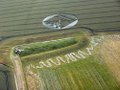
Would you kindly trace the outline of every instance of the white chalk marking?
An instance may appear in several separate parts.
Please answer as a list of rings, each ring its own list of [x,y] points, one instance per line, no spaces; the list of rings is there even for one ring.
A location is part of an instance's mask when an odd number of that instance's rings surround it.
[[[91,55],[92,55],[93,48],[92,44],[90,48],[86,48],[90,56]]]
[[[64,63],[68,63],[76,61],[80,59],[85,59],[87,55],[88,56],[93,54],[92,53],[94,49],[94,47],[98,45],[103,39],[105,37],[93,37],[90,43],[90,47],[86,48],[87,52],[87,53],[80,50],[77,51],[77,54],[74,52],[69,53],[63,56],[67,59],[65,61],[62,57],[58,56],[54,58],[56,59],[54,60],[50,58],[45,61],[46,62],[40,61],[38,66],[36,66],[36,67],[31,64],[31,65],[26,68],[28,68],[32,67],[33,68],[40,69],[38,68],[48,67],[52,67],[52,65],[57,65],[55,66],[61,65],[62,61]],[[54,41],[53,39],[52,41]]]
[[[83,58],[83,59],[86,58],[86,56],[88,56],[88,54],[80,50],[78,50],[78,55],[81,56],[81,58]],[[86,55],[86,56],[85,55]]]
[[[77,58],[73,56],[73,55],[69,53],[70,54],[66,54],[65,57],[67,59],[67,63],[70,63],[70,61],[77,61]]]

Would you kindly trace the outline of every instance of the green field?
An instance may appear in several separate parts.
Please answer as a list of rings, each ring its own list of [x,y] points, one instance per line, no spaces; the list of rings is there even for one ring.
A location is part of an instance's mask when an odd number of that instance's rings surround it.
[[[28,62],[23,62],[24,72],[25,70],[25,76],[28,84],[28,89],[32,90],[33,87],[36,90],[42,89],[43,90],[89,90],[119,90],[120,88],[118,83],[116,79],[112,74],[112,73],[104,63],[104,61],[95,54],[92,54],[94,55],[88,57],[85,59],[80,59],[77,61],[69,63],[61,63],[61,65],[55,66],[54,63],[52,67],[45,67],[40,69],[38,68],[32,68],[32,66],[29,70],[27,67],[28,66],[31,64],[35,66],[39,66],[39,61],[33,60],[33,62],[26,61]],[[36,84],[35,85],[31,87],[32,84]],[[44,62],[45,62],[45,60],[41,60]],[[56,62],[58,61],[53,60]],[[36,74],[37,76],[37,77],[35,76]]]
[[[60,66],[59,66],[55,68],[51,68],[37,69],[36,71],[38,75],[39,73],[39,77],[41,81],[39,88],[43,89],[44,90],[118,90],[120,89],[115,79],[111,74],[111,73],[108,69],[102,62],[102,61],[93,56],[90,57],[86,59],[82,60],[81,60],[77,62],[73,62],[73,63]],[[38,90],[37,88],[36,90]],[[28,87],[29,89],[29,86]]]
[[[19,84],[17,88],[21,89],[20,85],[25,85],[25,89],[30,90],[120,90],[120,75],[119,70],[120,72],[119,66],[120,66],[119,62],[120,58],[119,51],[120,53],[120,42],[117,38],[112,39],[108,39],[104,40],[94,47],[94,50],[88,51],[92,49],[91,44],[92,38],[98,37],[102,35],[105,36],[109,34],[114,34],[118,31],[120,31],[120,0],[0,0],[0,64],[5,65],[10,68],[9,73],[3,72],[3,70],[0,66],[0,90],[15,90],[14,83]],[[77,17],[79,21],[76,26],[66,30],[54,30],[46,28],[42,23],[43,19],[50,15],[59,14],[63,14],[61,13],[71,14]],[[15,48],[21,49],[22,51],[19,55],[11,52],[15,52]],[[95,32],[96,37],[91,35],[91,30]],[[22,75],[25,80],[25,83],[19,82],[24,80],[21,79]],[[74,55],[78,55],[78,50],[81,51],[78,56]],[[70,56],[69,58],[67,57],[71,54],[75,57]],[[59,56],[59,60],[55,59]],[[16,78],[12,77],[16,75]],[[97,38],[98,40],[102,38]]]
[[[50,42],[51,43],[55,45],[56,46],[60,44],[62,45],[64,46],[60,47],[59,47],[56,49],[52,49],[48,50],[48,49],[44,52],[31,53],[31,55],[20,57],[21,59],[24,72],[24,74],[26,82],[26,88],[29,90],[40,90],[38,89],[47,90],[94,90],[120,90],[119,83],[114,75],[107,65],[105,64],[104,59],[99,56],[98,49],[98,47],[99,45],[95,47],[93,53],[92,51],[92,55],[86,55],[85,53],[85,58],[80,58],[82,59],[77,58],[77,61],[71,59],[70,63],[64,62],[64,61],[59,65],[55,65],[53,62],[57,62],[55,58],[58,56],[62,57],[66,62],[67,59],[63,56],[69,53],[73,52],[77,53],[77,50],[80,50],[86,53],[88,53],[86,50],[87,47],[90,47],[91,39],[93,37],[98,37],[98,41],[100,39],[99,36],[89,36],[91,35],[87,32],[78,32],[80,31],[75,32],[69,31],[70,32],[66,31],[63,34],[62,30],[61,32],[57,32],[53,34],[38,36],[34,35],[27,37],[20,39],[22,38],[17,38],[5,43],[6,46],[5,47],[9,46],[10,47],[15,46],[13,47],[22,46],[22,48],[28,48],[28,46],[34,48],[34,46],[37,48],[41,47],[43,43],[49,46]],[[48,67],[38,68],[39,64],[41,61],[47,64],[47,61],[50,57],[53,61],[51,67]],[[70,43],[66,45],[67,44],[63,44],[64,42],[63,43],[64,39],[66,41],[70,41]],[[74,44],[74,42],[71,46],[71,38],[69,37],[72,37],[72,42],[74,41],[78,41]],[[27,67],[31,65],[32,65],[36,67],[36,68],[30,67],[32,68],[29,68]],[[55,44],[57,41],[59,44]],[[61,42],[58,41],[60,40]],[[39,49],[34,49],[37,50]]]
[[[99,56],[97,47],[95,47],[95,48],[92,55],[88,56],[89,55],[84,56],[87,58],[83,59],[83,58],[75,60],[71,60],[68,64],[66,61],[68,60],[63,56],[67,53],[73,52],[77,53],[76,49],[77,50],[79,50],[79,49],[85,52],[86,47],[89,47],[88,43],[85,47],[77,48],[73,50],[65,49],[63,48],[69,48],[67,47],[62,48],[64,49],[59,49],[51,51],[47,51],[49,52],[46,54],[44,53],[40,54],[35,54],[25,57],[21,58],[24,70],[27,86],[28,89],[31,90],[33,89],[38,90],[40,89],[45,90],[118,90],[120,89],[119,84],[117,80],[109,69],[104,62],[104,60]],[[58,56],[63,57],[64,61],[61,61],[60,64],[56,65],[55,62],[57,63],[58,62],[55,58]],[[47,66],[46,67],[45,64],[43,68],[39,68],[40,64],[40,62],[44,62]],[[48,59],[52,59],[54,61],[49,63],[51,63],[51,65],[48,63]],[[83,38],[84,34],[80,34],[83,40]],[[68,52],[64,53],[66,50],[68,50]],[[79,36],[79,34],[77,34],[76,37]],[[79,38],[80,42],[81,42],[80,36]],[[54,55],[54,51],[55,53],[57,55]],[[61,53],[60,50],[63,50]],[[30,67],[28,66],[33,65]],[[49,67],[48,67],[49,65],[51,66]],[[84,43],[83,46],[85,45]],[[75,47],[74,44],[73,46]]]

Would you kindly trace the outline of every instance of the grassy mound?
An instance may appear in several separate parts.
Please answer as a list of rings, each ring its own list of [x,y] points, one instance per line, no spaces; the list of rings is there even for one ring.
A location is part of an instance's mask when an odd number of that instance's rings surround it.
[[[64,55],[65,54],[76,50],[85,48],[87,45],[88,47],[89,41],[88,37],[84,36],[86,35],[79,34],[75,37],[76,43],[71,45],[70,45],[63,48],[60,48],[53,50],[45,52],[33,54],[25,56],[21,58],[23,62],[24,61],[30,61],[34,63],[34,59],[35,61],[39,60],[37,61],[42,60],[43,60],[47,58],[54,57],[60,55]]]
[[[78,42],[74,39],[76,38],[71,37],[67,38],[55,40],[48,41],[42,42],[33,43],[20,46],[15,47],[18,48],[21,50],[22,50],[20,54],[18,55],[22,56],[26,56],[27,55],[39,53],[47,51],[56,49],[61,48],[72,45],[73,44],[77,43]]]

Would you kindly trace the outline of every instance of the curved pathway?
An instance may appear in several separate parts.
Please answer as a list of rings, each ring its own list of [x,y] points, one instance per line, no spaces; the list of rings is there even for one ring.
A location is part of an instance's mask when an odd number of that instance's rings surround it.
[[[10,57],[13,63],[14,67],[14,76],[16,85],[16,89],[19,90],[25,90],[25,80],[23,71],[22,66],[21,60],[20,59],[18,55],[14,55],[13,52],[13,48],[10,55]]]

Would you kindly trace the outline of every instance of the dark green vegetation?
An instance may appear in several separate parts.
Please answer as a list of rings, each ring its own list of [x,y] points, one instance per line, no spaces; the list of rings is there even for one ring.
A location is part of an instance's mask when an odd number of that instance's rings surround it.
[[[18,48],[21,50],[23,49],[23,51],[18,55],[23,56],[24,56],[32,54],[40,53],[46,51],[57,49],[59,48],[59,49],[64,47],[69,46],[78,42],[74,39],[76,38],[68,37],[70,38],[67,38],[55,40],[42,42],[33,43],[26,45],[28,44],[24,45],[15,47]]]
[[[0,65],[0,90],[17,90],[15,88],[15,84],[13,80],[14,80],[13,77],[14,79],[12,72],[11,74],[11,70],[7,67],[1,64]]]
[[[6,78],[4,72],[0,71],[0,90],[7,90],[7,84],[6,86],[7,81],[6,83]]]
[[[52,30],[49,30],[42,25],[42,21],[45,17],[58,13],[69,13],[74,14],[78,17],[79,21],[78,25],[74,28],[79,29],[79,27],[83,26],[92,28],[97,31],[119,30],[120,26],[120,4],[119,0],[56,0],[58,1],[54,0],[8,0],[2,1],[4,0],[0,0],[0,40],[6,38],[6,37],[19,36],[28,34],[37,34],[41,32],[47,31],[48,32]]]
[[[23,45],[23,49],[24,47],[24,46],[29,49],[31,45],[32,46],[36,48],[35,49],[30,51],[26,51],[28,50],[24,49],[23,53],[22,53],[19,55],[22,56],[21,54],[23,54],[24,58],[23,56],[22,58],[23,61],[28,61],[28,60],[33,62],[34,64],[34,60],[38,60],[43,59],[41,60],[48,58],[56,56],[65,54],[79,49],[85,48],[87,45],[88,47],[89,41],[88,37],[90,36],[84,35],[84,33],[82,32],[79,33],[72,36],[74,37],[69,37],[65,39],[64,38],[60,40],[59,39],[55,41],[53,40],[52,40],[49,42],[41,42],[25,45]],[[28,54],[24,54],[24,52],[32,53],[30,54],[32,55],[24,56]],[[41,51],[43,50],[46,50],[46,52]],[[40,45],[39,44],[39,43],[43,43]],[[42,46],[43,44],[43,47],[40,46]],[[49,51],[47,50],[50,49]],[[25,62],[27,63],[29,62]],[[44,47],[45,46],[47,47]]]

